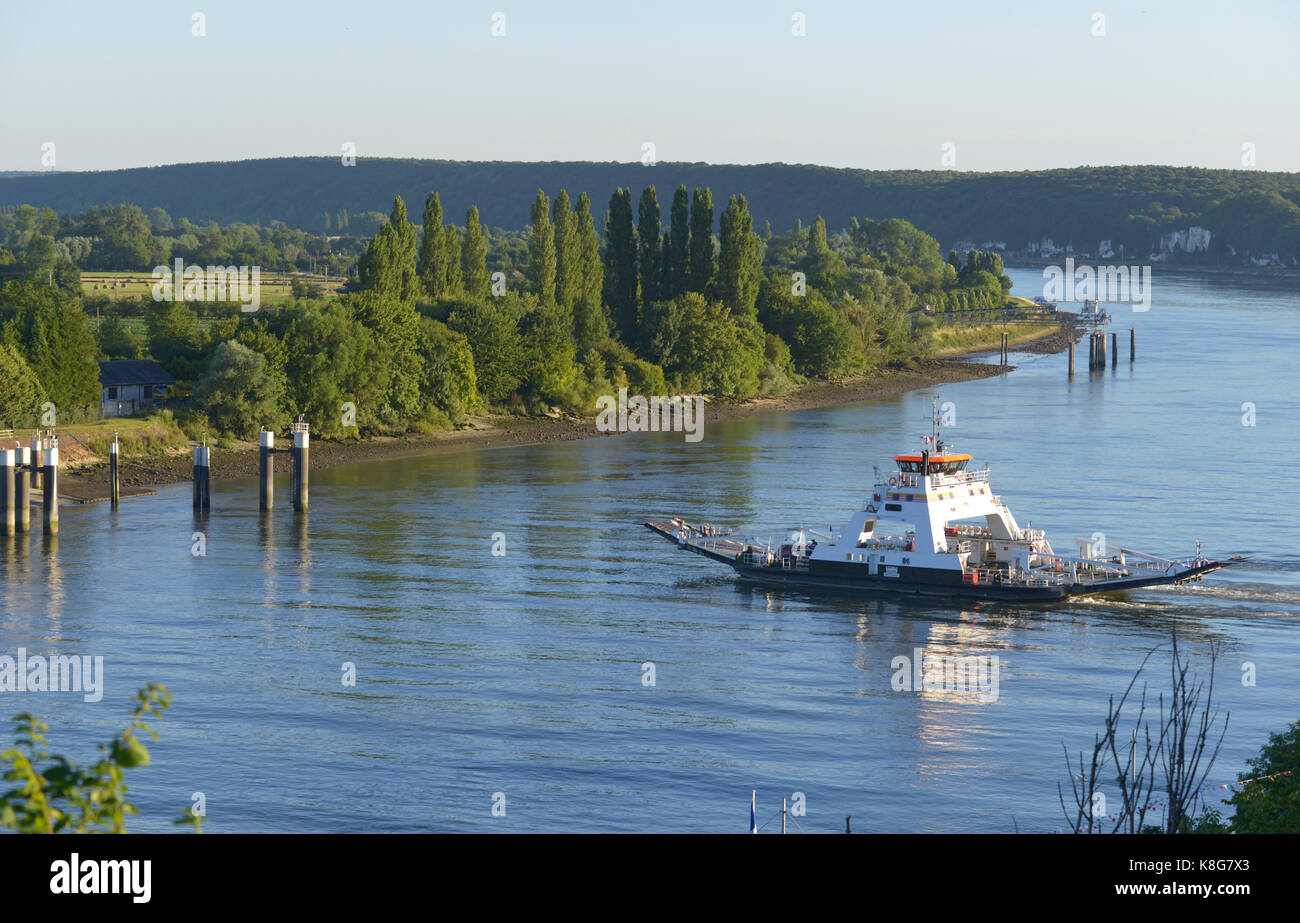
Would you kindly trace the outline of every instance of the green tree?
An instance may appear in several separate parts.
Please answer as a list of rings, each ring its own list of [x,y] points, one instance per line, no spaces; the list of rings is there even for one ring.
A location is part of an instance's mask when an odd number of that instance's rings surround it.
[[[687,290],[703,294],[707,291],[714,275],[713,207],[710,188],[695,188],[690,217],[690,239],[688,249]]]
[[[602,301],[604,269],[600,254],[600,244],[590,209],[590,201],[585,192],[580,194],[574,220],[578,239],[580,284],[574,309],[574,337],[580,351],[584,353],[608,336],[608,326]]]
[[[530,274],[534,292],[542,302],[548,304],[555,301],[556,289],[556,248],[554,230],[549,218],[550,204],[543,190],[538,189],[537,196],[532,207],[529,244]]]
[[[375,417],[389,426],[397,426],[418,419],[421,410],[420,389],[421,372],[417,358],[420,330],[419,316],[411,303],[373,292],[362,292],[346,296],[354,316],[370,331],[389,370],[389,386],[380,405],[374,409]]]
[[[675,191],[670,213],[670,227],[665,244],[664,262],[665,268],[664,277],[666,284],[662,294],[666,298],[674,298],[687,291],[690,247],[690,200],[687,188],[680,184]]]
[[[577,372],[575,348],[567,320],[555,304],[540,301],[536,306],[527,311],[520,320],[519,329],[524,342],[527,346],[526,369],[523,384],[534,396],[547,404],[572,405],[575,401],[573,388]]]
[[[315,431],[325,436],[353,435],[342,424],[342,404],[352,402],[356,411],[357,435],[382,429],[388,421],[380,418],[387,406],[387,396],[391,386],[392,361],[380,348],[370,330],[356,315],[350,299],[334,299],[324,304],[305,303],[290,310],[285,336],[288,403],[291,413],[304,413]]]
[[[717,284],[719,299],[736,315],[753,316],[760,283],[761,253],[760,241],[752,229],[752,219],[743,196],[732,196],[720,222],[720,243],[717,273]]]
[[[179,379],[191,381],[199,377],[206,366],[208,339],[200,329],[197,316],[189,304],[183,301],[166,300],[151,303],[146,311],[146,324],[149,340],[149,351],[152,357]]]
[[[262,426],[278,430],[288,422],[282,411],[284,396],[281,384],[272,373],[264,356],[235,341],[227,341],[218,345],[207,373],[195,388],[195,398],[213,426],[220,432],[243,438],[252,438]]]
[[[583,290],[583,271],[579,222],[579,218],[573,211],[567,192],[562,189],[555,198],[552,209],[556,258],[556,302],[567,316],[571,316]]]
[[[0,318],[9,318],[4,326],[3,341],[19,348],[27,364],[36,375],[49,401],[54,403],[60,419],[76,418],[100,401],[99,369],[95,358],[98,348],[87,317],[80,304],[55,289],[29,281],[15,281],[0,286]]]
[[[442,246],[445,257],[445,272],[441,292],[447,297],[456,297],[463,293],[461,258],[461,244],[459,230],[453,225],[447,225],[443,231],[443,242]]]
[[[651,185],[644,188],[639,201],[637,234],[638,246],[638,268],[640,284],[641,304],[648,304],[660,300],[661,278],[661,218],[655,187]]]
[[[151,756],[142,736],[146,733],[156,741],[158,735],[145,721],[152,717],[160,718],[171,703],[171,695],[163,684],[153,683],[136,693],[131,723],[108,744],[99,746],[104,756],[88,768],[81,768],[62,755],[51,755],[47,749],[48,724],[30,713],[15,715],[14,745],[0,753],[0,763],[6,767],[3,778],[16,786],[0,795],[0,826],[21,833],[52,834],[63,832],[80,833],[126,833],[125,817],[137,815],[137,809],[127,798],[124,770],[150,765]],[[192,826],[201,833],[201,817],[185,810],[176,823]]]
[[[414,229],[409,221],[403,200],[398,196],[394,201],[392,213],[388,221],[371,240],[358,262],[359,289],[406,301],[414,299],[421,289],[416,271],[416,249]]]
[[[471,348],[478,387],[485,401],[490,404],[504,404],[523,381],[527,369],[528,351],[518,328],[518,321],[523,311],[517,295],[511,293],[503,297],[468,300],[456,308],[447,320],[448,327],[465,335]]]
[[[809,284],[827,293],[838,291],[848,271],[848,267],[844,259],[830,247],[827,237],[826,223],[820,214],[810,228],[808,254],[803,263]]]
[[[447,239],[443,223],[443,212],[438,192],[430,192],[426,200],[422,221],[422,234],[418,267],[418,273],[424,290],[430,297],[439,298],[446,293],[448,255],[445,249]],[[459,257],[458,250],[455,255]]]
[[[42,405],[46,400],[46,395],[37,376],[26,362],[19,350],[12,346],[0,342],[0,425],[8,429],[31,426],[38,418]]]
[[[465,236],[461,251],[461,275],[464,292],[471,297],[487,297],[490,292],[490,280],[486,265],[488,248],[480,223],[477,207],[471,206],[466,215]]]
[[[95,332],[95,336],[99,347],[99,355],[107,360],[124,359],[138,359],[143,357],[143,341],[125,323],[122,319],[113,314],[102,319]]]
[[[1300,833],[1300,720],[1278,733],[1272,734],[1258,755],[1248,762],[1249,770],[1240,774],[1238,779],[1260,779],[1236,790],[1229,801],[1236,811],[1230,825],[1233,832],[1251,834]]]
[[[656,303],[648,310],[647,322],[650,356],[663,358],[663,371],[677,381],[681,389],[737,398],[748,398],[758,391],[758,376],[764,362],[765,333],[753,318],[732,316],[724,306],[692,292],[671,301]]]
[[[626,342],[631,342],[636,336],[638,287],[637,282],[637,244],[629,189],[618,188],[611,198],[609,212],[605,225],[606,244],[604,266],[604,300],[611,310],[618,335]]]
[[[815,292],[797,300],[790,337],[789,346],[795,368],[801,374],[827,378],[841,376],[860,369],[863,364],[863,356],[855,341],[853,329],[845,317]]]
[[[422,372],[421,393],[426,402],[454,422],[476,409],[479,402],[472,350],[466,337],[443,324],[428,318],[421,318],[420,356]]]

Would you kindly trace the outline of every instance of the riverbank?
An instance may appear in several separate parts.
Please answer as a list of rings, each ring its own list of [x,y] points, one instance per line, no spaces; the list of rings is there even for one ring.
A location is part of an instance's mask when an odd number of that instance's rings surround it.
[[[594,417],[529,418],[496,414],[475,417],[458,429],[426,434],[413,433],[395,437],[379,436],[353,441],[316,440],[311,443],[311,468],[316,469],[469,448],[485,449],[619,436],[596,431]],[[722,422],[758,415],[846,405],[895,396],[916,389],[1000,375],[1012,369],[957,356],[925,360],[912,369],[888,369],[839,381],[815,381],[782,396],[760,397],[740,402],[710,400],[705,411],[705,422]],[[121,482],[124,488],[148,488],[191,480],[192,458],[187,448],[170,453],[121,458]],[[89,453],[79,454],[60,474],[60,496],[79,502],[94,502],[108,497],[108,463]],[[255,442],[237,442],[228,448],[211,448],[211,477],[215,479],[251,478],[257,476],[259,449]],[[1017,345],[1021,351],[1056,352],[1068,346],[1069,333],[1057,328]],[[277,472],[288,473],[288,458],[277,460]]]

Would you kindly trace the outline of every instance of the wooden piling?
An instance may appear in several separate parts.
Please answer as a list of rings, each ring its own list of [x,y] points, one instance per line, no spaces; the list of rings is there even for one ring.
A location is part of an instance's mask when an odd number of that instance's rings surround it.
[[[48,447],[42,450],[43,523],[45,534],[53,536],[58,534],[59,527],[58,506],[58,452],[57,437],[51,437]]]
[[[1075,371],[1075,344],[1072,339],[1068,347],[1068,377],[1073,379]]]
[[[30,475],[31,454],[29,447],[21,447],[17,450],[18,456],[18,464],[15,470],[16,483],[15,490],[17,507],[16,514],[16,531],[21,534],[27,534],[30,530],[30,508],[31,498]]]
[[[1135,362],[1135,328],[1130,328],[1130,363]]]
[[[1104,331],[1098,332],[1098,368],[1104,371],[1106,364],[1106,336]]]
[[[302,421],[293,423],[293,448],[292,452],[293,468],[293,506],[295,510],[305,513],[308,509],[309,456],[309,425]]]
[[[274,455],[275,451],[274,442],[275,436],[274,432],[263,430],[260,434],[259,473],[259,510],[266,512],[272,511],[274,504]]]
[[[194,446],[193,459],[193,507],[196,512],[207,512],[210,508],[210,450],[207,444]]]
[[[7,536],[15,534],[16,528],[15,466],[17,452],[13,449],[0,450],[0,533]]]
[[[119,506],[120,498],[119,441],[115,432],[113,441],[110,445],[110,495],[111,505],[114,509]]]
[[[1118,332],[1112,332],[1111,337],[1111,347],[1112,353],[1111,362],[1112,368],[1116,368],[1118,361]]]

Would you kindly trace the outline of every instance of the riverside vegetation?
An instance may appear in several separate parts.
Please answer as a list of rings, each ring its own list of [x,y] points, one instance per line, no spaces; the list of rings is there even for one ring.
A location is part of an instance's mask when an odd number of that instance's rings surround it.
[[[96,358],[151,358],[194,387],[194,404],[176,415],[186,434],[247,438],[263,426],[281,431],[300,412],[327,438],[446,429],[478,410],[590,415],[596,397],[625,387],[637,394],[703,393],[730,400],[781,394],[810,378],[830,379],[893,366],[913,366],[930,352],[933,322],[920,311],[1001,307],[1011,286],[998,255],[979,251],[944,259],[935,240],[903,220],[854,220],[832,235],[821,218],[780,235],[756,230],[744,196],[732,196],[717,216],[710,189],[675,189],[664,224],[654,185],[635,200],[627,188],[614,192],[598,233],[589,197],[537,192],[526,231],[494,234],[484,229],[473,206],[460,227],[445,222],[438,194],[428,194],[419,228],[410,221],[402,198],[357,255],[354,274],[341,295],[324,295],[305,286],[279,309],[243,314],[236,303],[87,298],[69,282],[77,268],[65,255],[15,261],[22,272],[0,285],[0,427],[33,426],[42,407],[53,403],[60,424],[95,417],[99,396]],[[139,209],[123,205],[109,222],[97,211],[99,236],[86,245],[115,265],[147,270],[148,262],[177,252],[148,231],[152,223]],[[191,259],[259,259],[256,246],[208,229]],[[26,213],[29,246],[57,217]]]

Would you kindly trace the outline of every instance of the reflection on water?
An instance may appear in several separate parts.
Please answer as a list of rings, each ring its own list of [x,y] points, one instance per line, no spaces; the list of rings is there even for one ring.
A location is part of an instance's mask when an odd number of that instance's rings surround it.
[[[1252,553],[1252,562],[1195,584],[1049,606],[955,603],[746,587],[724,567],[679,551],[640,526],[667,513],[734,525],[837,527],[862,501],[873,469],[926,431],[930,396],[919,392],[866,405],[709,423],[698,445],[670,433],[411,458],[313,472],[311,514],[258,513],[256,481],[214,482],[211,515],[196,523],[185,484],[152,497],[62,510],[61,536],[48,544],[37,531],[0,549],[0,648],[104,655],[107,688],[98,706],[56,696],[0,698],[10,714],[28,707],[48,715],[59,747],[86,757],[120,725],[131,693],[149,681],[164,681],[175,695],[150,767],[130,779],[142,812],[133,829],[162,831],[195,790],[208,794],[210,830],[743,831],[752,787],[764,817],[797,790],[808,797],[804,830],[840,831],[848,813],[859,831],[1005,831],[1057,829],[1063,743],[1075,750],[1093,740],[1107,703],[1174,626],[1193,653],[1221,642],[1225,673],[1254,662],[1260,685],[1218,687],[1233,720],[1216,770],[1229,780],[1268,736],[1294,718],[1300,631],[1299,555],[1270,537],[1289,534],[1296,512],[1256,489],[1235,490],[1242,459],[1273,451],[1276,484],[1295,482],[1297,397],[1278,388],[1300,341],[1300,316],[1289,291],[1159,279],[1151,312],[1121,319],[1138,328],[1138,363],[1066,381],[1064,356],[1013,355],[1015,374],[943,388],[958,413],[950,440],[992,466],[994,485],[1020,519],[1045,530],[1059,549],[1101,530],[1112,544],[1186,555],[1199,538],[1208,554]],[[999,658],[995,702],[959,690],[892,690],[895,657]],[[1240,426],[1240,403],[1258,402],[1258,426]],[[491,816],[491,794],[507,793],[507,817]],[[343,664],[355,666],[356,686],[341,683]],[[1235,323],[1222,325],[1228,295]]]

